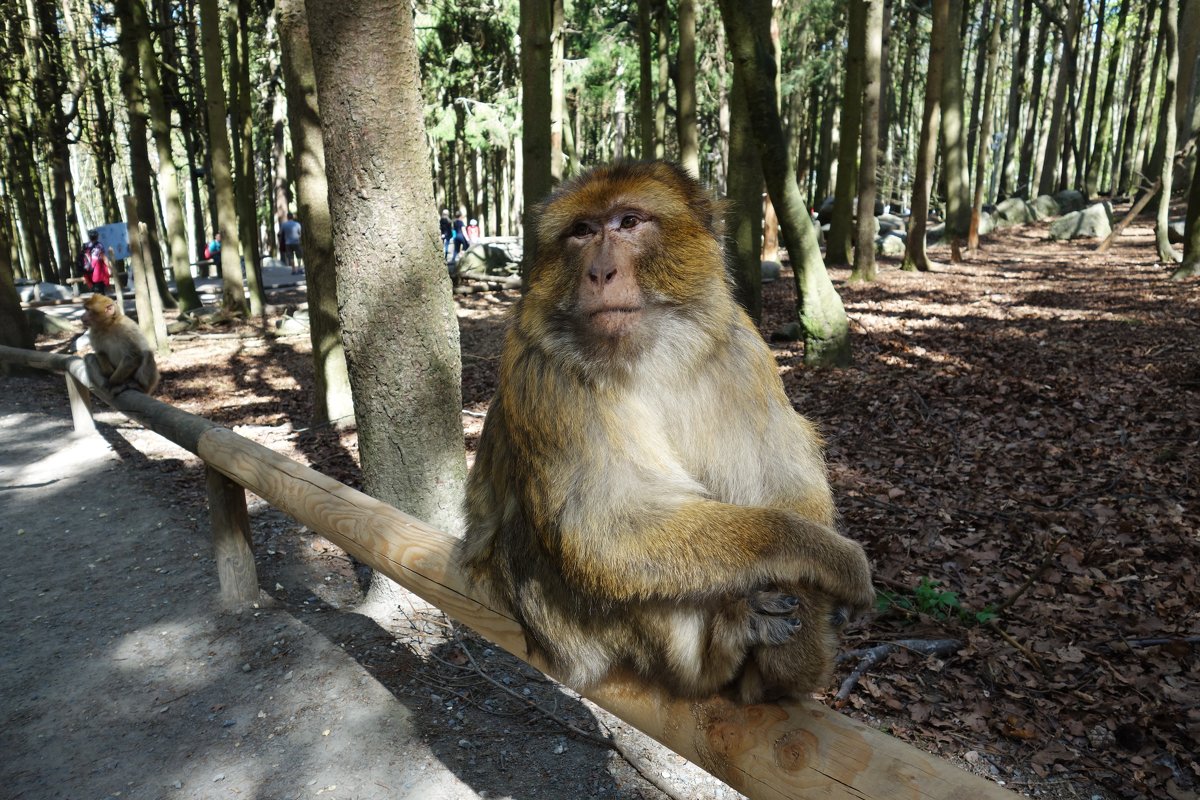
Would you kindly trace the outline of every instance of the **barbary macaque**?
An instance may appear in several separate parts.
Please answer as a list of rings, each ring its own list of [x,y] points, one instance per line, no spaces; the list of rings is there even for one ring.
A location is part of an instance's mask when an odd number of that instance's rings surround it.
[[[870,568],[862,546],[838,533],[821,440],[810,422],[796,413],[784,391],[772,353],[733,297],[724,264],[719,203],[679,167],[663,162],[602,166],[564,185],[550,197],[538,215],[536,259],[529,269],[527,291],[514,309],[503,350],[498,392],[489,410],[467,489],[467,532],[458,554],[468,573],[511,611],[526,630],[529,647],[543,653],[569,684],[584,690],[616,667],[628,667],[679,696],[699,699],[720,692],[747,703],[807,694],[828,679],[839,625],[874,602]]]
[[[115,395],[127,389],[136,388],[147,394],[152,394],[159,382],[159,373],[153,352],[137,324],[126,316],[118,304],[104,294],[93,294],[84,301],[83,324],[87,327],[92,353],[85,357],[88,374],[94,385],[108,388]]]

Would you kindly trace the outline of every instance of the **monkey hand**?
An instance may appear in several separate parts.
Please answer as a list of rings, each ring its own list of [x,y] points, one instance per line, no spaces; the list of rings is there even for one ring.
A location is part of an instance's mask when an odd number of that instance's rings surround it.
[[[875,593],[872,585],[870,565],[862,545],[825,526],[806,522],[794,532],[793,546],[797,547],[793,574],[777,576],[774,586],[791,586],[796,578],[810,583],[814,589],[826,594],[837,606],[844,606],[851,616],[866,610],[874,605]]]
[[[781,591],[767,590],[760,590],[751,593],[748,599],[750,608],[748,619],[748,646],[753,647],[761,645],[779,646],[785,643],[798,633],[802,625],[802,620],[799,614],[801,599],[795,595]]]

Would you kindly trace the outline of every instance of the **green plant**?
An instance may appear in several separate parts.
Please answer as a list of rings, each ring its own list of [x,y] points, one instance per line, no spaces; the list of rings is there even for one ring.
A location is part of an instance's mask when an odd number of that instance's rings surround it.
[[[962,604],[957,593],[942,588],[939,582],[923,576],[911,593],[885,591],[878,594],[876,605],[878,611],[883,612],[894,609],[912,613],[927,615],[939,620],[955,618],[965,622],[986,623],[997,617],[993,609],[989,606],[979,611],[973,611]]]

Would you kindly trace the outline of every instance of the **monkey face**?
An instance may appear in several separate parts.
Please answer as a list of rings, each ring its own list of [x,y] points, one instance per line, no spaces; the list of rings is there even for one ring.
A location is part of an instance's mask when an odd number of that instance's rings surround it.
[[[115,302],[103,294],[93,294],[84,301],[84,312],[80,320],[87,328],[97,323],[103,323],[116,315],[117,309]]]

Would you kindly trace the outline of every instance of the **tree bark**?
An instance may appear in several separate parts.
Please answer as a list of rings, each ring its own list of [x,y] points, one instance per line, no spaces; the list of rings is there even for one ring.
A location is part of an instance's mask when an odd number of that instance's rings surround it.
[[[963,83],[961,69],[962,43],[958,33],[961,27],[964,0],[950,0],[943,66],[941,104],[942,111],[941,136],[944,155],[944,172],[947,198],[946,207],[945,232],[952,248],[952,260],[961,261],[961,244],[968,234],[970,208],[968,175],[966,170],[965,143],[963,135]]]
[[[1124,41],[1124,31],[1131,0],[1122,0],[1116,29],[1109,55],[1109,65],[1103,94],[1099,107],[1099,115],[1096,134],[1088,160],[1084,189],[1084,193],[1090,198],[1101,192],[1103,188],[1100,183],[1105,152],[1109,149],[1112,143],[1112,134],[1111,130],[1116,81],[1119,70]]]
[[[336,428],[348,427],[354,423],[354,406],[339,317],[328,191],[319,104],[304,0],[279,0],[276,9],[280,31],[281,61],[284,77],[296,177],[296,207],[300,219],[314,370],[313,425],[328,424]]]
[[[854,202],[857,192],[859,140],[861,130],[863,69],[865,0],[848,0],[848,45],[839,135],[838,164],[835,185],[833,210],[826,242],[826,262],[830,265],[847,265],[851,263]]]
[[[138,41],[143,83],[150,111],[150,123],[154,138],[159,162],[158,182],[162,191],[171,266],[179,297],[179,308],[182,313],[202,307],[191,273],[183,210],[171,142],[170,112],[164,98],[157,62],[151,42],[146,8],[143,0],[130,0],[131,20]]]
[[[990,32],[988,25],[992,15],[992,0],[983,0],[980,13],[979,29],[975,38],[975,65],[972,90],[970,96],[972,100],[969,121],[967,127],[967,157],[968,171],[974,174],[977,170],[976,155],[979,127],[981,123],[981,107],[986,67],[987,47],[985,43]]]
[[[862,78],[863,88],[861,138],[861,154],[858,184],[858,203],[856,247],[851,281],[874,281],[876,277],[875,246],[876,229],[874,211],[877,192],[876,173],[878,162],[881,69],[882,61],[883,0],[864,0],[865,9],[862,16],[864,51]]]
[[[1200,274],[1200,158],[1194,158],[1195,165],[1189,192],[1185,228],[1183,260],[1181,264],[1173,273],[1171,278],[1176,280],[1195,276]]]
[[[1058,183],[1058,167],[1063,134],[1064,116],[1069,105],[1068,96],[1075,80],[1077,51],[1076,43],[1082,10],[1082,0],[1067,0],[1066,19],[1061,31],[1062,49],[1061,61],[1054,93],[1048,99],[1051,110],[1050,122],[1044,159],[1039,181],[1038,195],[1046,195],[1055,193]]]
[[[766,0],[739,3],[734,0],[720,0],[721,14],[734,60],[735,70],[743,70],[752,124],[768,189],[778,212],[796,283],[798,317],[804,332],[806,364],[816,367],[829,367],[849,364],[851,355],[848,318],[823,263],[813,223],[798,188],[779,112],[775,88],[776,67],[770,42],[771,2]]]
[[[940,127],[940,109],[945,45],[949,22],[949,0],[932,0],[932,24],[921,131],[916,166],[911,214],[902,269],[908,271],[928,271],[930,267],[926,246],[926,230],[933,179],[933,168],[937,153]]]
[[[552,13],[551,0],[520,0],[520,56],[522,91],[523,221],[524,265],[533,264],[537,252],[536,209],[553,188],[550,160],[551,144],[551,61],[550,38]],[[422,119],[419,106],[415,119]]]
[[[1172,184],[1175,166],[1175,149],[1177,133],[1176,96],[1179,67],[1178,48],[1178,0],[1165,0],[1162,12],[1162,32],[1166,57],[1166,65],[1160,125],[1164,153],[1161,166],[1161,186],[1158,203],[1156,225],[1156,241],[1158,257],[1161,263],[1174,264],[1178,258],[1168,237],[1169,215]]]
[[[223,279],[222,306],[228,313],[246,314],[245,290],[242,277],[241,250],[238,220],[231,167],[230,147],[225,118],[226,98],[223,73],[225,62],[222,50],[218,0],[199,0],[205,90],[207,106],[212,177],[215,197],[212,203],[219,226],[214,225],[214,233],[220,232],[222,236],[221,274]]]
[[[697,122],[696,89],[696,0],[680,0],[678,14],[679,35],[678,39],[677,132],[680,145],[680,164],[695,177],[700,177],[699,164],[699,146]]]
[[[655,135],[654,158],[661,159],[666,157],[666,119],[670,85],[669,70],[669,37],[670,23],[668,17],[666,0],[654,0],[653,12],[657,62],[654,127]]]
[[[1020,153],[1017,184],[1013,191],[1015,195],[1029,199],[1033,196],[1032,178],[1037,154],[1038,132],[1038,124],[1042,111],[1041,101],[1043,92],[1046,46],[1050,25],[1043,17],[1039,20],[1037,41],[1033,55],[1033,75],[1031,81],[1031,94],[1025,131]]]
[[[1012,62],[1006,126],[1002,164],[1002,170],[998,196],[1003,199],[1013,195],[1016,189],[1016,177],[1021,104],[1024,95],[1025,75],[1028,67],[1029,53],[1029,28],[1033,5],[1032,0],[1013,0],[1014,26],[1019,29],[1017,36],[1017,49]]]
[[[35,340],[20,306],[20,300],[15,285],[13,265],[11,259],[12,246],[9,239],[12,225],[3,203],[0,203],[0,344],[7,346],[28,349],[33,349]],[[8,374],[13,367],[0,365],[0,372]]]
[[[248,0],[228,0],[225,18],[229,51],[228,55],[230,95],[229,102],[235,196],[240,241],[243,253],[244,272],[247,284],[251,315],[265,319],[265,298],[260,281],[261,267],[261,249],[258,242],[257,205],[253,170],[254,154],[250,108],[248,49],[246,41],[248,23],[247,6]]]
[[[754,135],[744,83],[745,75],[735,67],[730,97],[729,172],[726,181],[729,200],[731,204],[728,235],[733,255],[731,266],[737,300],[756,323],[761,320],[762,310],[761,278],[762,274],[760,246],[763,220],[761,212],[763,177],[763,167]]]
[[[565,77],[564,73],[565,41],[566,31],[564,23],[564,0],[551,0],[551,26],[550,30],[551,50],[550,70],[551,82],[550,127],[550,169],[552,185],[557,185],[564,178],[563,153],[563,138],[565,107]]]
[[[1076,184],[1085,188],[1091,155],[1093,122],[1095,118],[1095,104],[1098,85],[1101,59],[1103,54],[1103,37],[1105,25],[1105,0],[1098,0],[1096,27],[1092,50],[1083,122],[1080,132],[1079,152],[1082,162],[1076,165],[1077,171]],[[1113,48],[1120,47],[1115,42]]]
[[[430,180],[413,18],[410,3],[391,0],[310,0],[308,7],[313,61],[321,106],[334,249],[345,346],[354,394],[365,492],[441,529],[459,534],[466,473],[461,414],[461,366],[458,328],[450,282],[432,222],[437,216]],[[538,82],[543,146],[549,141],[549,5],[541,4],[538,25],[524,18],[522,28],[540,35],[522,38],[522,47],[539,52]],[[380,618],[404,601],[397,585],[376,572],[363,611]],[[548,177],[548,147],[542,147],[544,173]]]
[[[990,149],[992,106],[994,100],[997,63],[1000,44],[1000,27],[1002,10],[998,5],[991,23],[991,28],[986,49],[985,84],[976,161],[974,196],[971,209],[970,229],[968,235],[968,250],[975,250],[979,249],[979,229],[984,198],[984,190],[988,161],[987,155]]]
[[[1123,126],[1121,154],[1118,167],[1115,171],[1117,179],[1113,187],[1114,195],[1125,195],[1130,191],[1133,174],[1133,167],[1137,146],[1137,127],[1140,114],[1141,93],[1140,89],[1142,78],[1147,67],[1147,58],[1150,49],[1149,44],[1156,3],[1151,3],[1147,5],[1145,21],[1130,64],[1128,82],[1130,89],[1130,98]]]
[[[639,84],[638,111],[640,154],[641,159],[651,159],[655,153],[654,119],[653,45],[654,47],[651,3],[656,0],[637,0],[638,12],[639,58]]]

